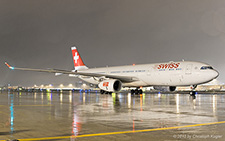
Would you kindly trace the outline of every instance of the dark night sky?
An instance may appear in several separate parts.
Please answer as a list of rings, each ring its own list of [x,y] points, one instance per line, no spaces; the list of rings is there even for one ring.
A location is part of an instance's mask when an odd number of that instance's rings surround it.
[[[22,0],[18,1],[8,0],[0,0],[0,82],[0,86],[9,83],[13,85],[24,85],[28,86],[53,83],[73,83],[76,79],[65,76],[55,77],[54,74],[31,72],[17,71],[11,71],[3,65],[6,60],[12,65],[20,67],[43,68],[54,68],[70,70],[73,69],[73,65],[70,47],[76,44],[83,59],[87,66],[92,67],[124,65],[136,63],[139,64],[172,61],[189,60],[205,62],[210,64],[220,72],[219,81],[225,83],[225,76],[223,72],[225,71],[224,59],[225,45],[225,0],[132,0],[49,0]]]

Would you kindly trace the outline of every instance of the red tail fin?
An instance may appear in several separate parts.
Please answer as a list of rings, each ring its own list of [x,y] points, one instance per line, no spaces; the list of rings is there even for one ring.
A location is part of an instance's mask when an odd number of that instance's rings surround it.
[[[81,70],[88,69],[83,62],[81,56],[80,58],[79,52],[78,52],[76,47],[71,47],[72,53],[74,64],[75,70]]]

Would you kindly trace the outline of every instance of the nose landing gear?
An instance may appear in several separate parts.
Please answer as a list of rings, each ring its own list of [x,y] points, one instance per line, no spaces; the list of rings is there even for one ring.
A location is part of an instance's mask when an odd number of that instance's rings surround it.
[[[190,96],[191,96],[195,99],[196,96],[194,96],[198,93],[194,90],[197,88],[197,85],[194,85],[190,88],[192,88],[192,91],[190,91]]]

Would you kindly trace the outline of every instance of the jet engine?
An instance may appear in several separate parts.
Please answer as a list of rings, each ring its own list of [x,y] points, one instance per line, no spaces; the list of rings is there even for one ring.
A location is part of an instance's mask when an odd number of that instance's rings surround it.
[[[176,90],[176,86],[169,86],[169,90],[171,91],[175,91]]]
[[[121,90],[122,88],[122,82],[120,80],[114,79],[106,79],[108,80],[104,80],[99,83],[98,86],[100,89],[108,92],[117,92]]]
[[[176,86],[155,86],[153,87],[156,91],[157,90],[165,92],[170,91],[175,91],[176,90]]]

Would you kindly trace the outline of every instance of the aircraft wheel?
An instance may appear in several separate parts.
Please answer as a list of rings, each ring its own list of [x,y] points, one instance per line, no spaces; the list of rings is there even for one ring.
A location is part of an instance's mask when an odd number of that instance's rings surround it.
[[[195,96],[196,95],[196,91],[191,91],[190,94],[191,96]]]
[[[132,94],[136,93],[135,92],[132,88],[131,93]]]
[[[139,94],[139,90],[137,89],[133,90],[135,91],[135,94]]]

